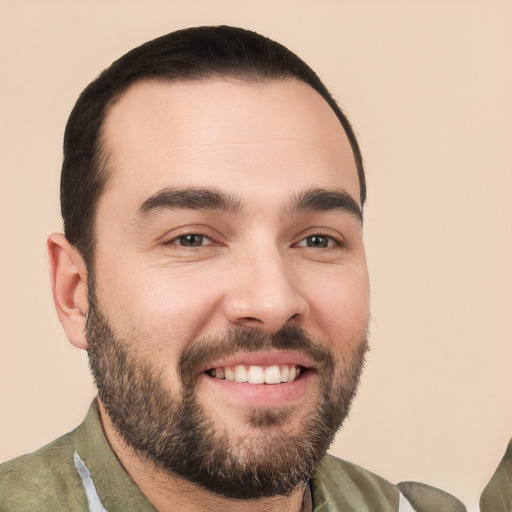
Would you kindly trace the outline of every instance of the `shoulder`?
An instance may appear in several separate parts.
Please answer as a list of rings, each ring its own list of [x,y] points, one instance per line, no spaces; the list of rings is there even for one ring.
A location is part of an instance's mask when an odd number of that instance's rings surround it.
[[[482,512],[504,512],[512,510],[512,440],[511,438],[505,453],[494,474],[482,493],[480,501],[480,508]]]
[[[397,487],[383,478],[355,464],[337,458],[328,454],[323,459],[313,479],[313,497],[316,510],[322,511],[339,510],[376,511],[397,512],[399,502],[399,491]]]
[[[73,453],[73,433],[69,433],[33,453],[24,455],[0,465],[0,495],[2,499],[0,503],[0,512],[12,512],[24,510],[52,511],[67,510],[82,510],[80,503],[86,504],[86,502],[80,479],[74,466]],[[69,508],[70,503],[76,503],[76,508]],[[69,496],[75,497],[70,502]],[[63,503],[66,496],[67,504]]]
[[[440,510],[444,512],[467,512],[466,508],[462,502],[452,495],[446,492],[426,484],[412,481],[398,483],[398,486],[402,495],[404,495],[413,508],[413,510],[432,512]]]
[[[360,512],[412,512],[416,511],[429,512],[465,512],[466,508],[460,501],[450,494],[425,484],[414,482],[405,482],[395,485],[383,478],[355,464],[342,460],[330,455],[326,455],[319,467],[312,481],[315,512],[333,512],[338,510]]]

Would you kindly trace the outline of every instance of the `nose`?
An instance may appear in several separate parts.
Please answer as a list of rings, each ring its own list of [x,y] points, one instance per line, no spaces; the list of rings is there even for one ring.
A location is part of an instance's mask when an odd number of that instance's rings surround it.
[[[232,324],[247,327],[255,327],[270,333],[276,332],[287,324],[300,324],[306,316],[308,311],[308,302],[299,290],[298,277],[276,248],[274,250],[258,251],[252,257],[244,258],[243,263],[235,264],[232,286],[226,295],[224,304],[227,320]]]

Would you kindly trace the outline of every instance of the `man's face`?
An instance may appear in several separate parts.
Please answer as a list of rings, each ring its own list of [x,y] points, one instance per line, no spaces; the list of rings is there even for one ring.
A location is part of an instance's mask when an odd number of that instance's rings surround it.
[[[106,116],[104,136],[112,174],[99,201],[95,226],[96,246],[89,332],[91,364],[105,409],[127,443],[162,467],[207,487],[223,486],[225,494],[236,498],[244,479],[232,477],[231,487],[217,478],[219,473],[247,472],[245,483],[257,487],[255,476],[273,489],[266,493],[287,493],[313,470],[346,414],[357,383],[365,351],[368,310],[368,281],[360,219],[357,213],[358,177],[349,142],[336,116],[322,98],[306,84],[292,80],[260,84],[214,79],[179,83],[141,82],[130,88]],[[182,465],[170,452],[176,451],[186,437],[193,452]],[[216,473],[217,485],[199,473]],[[299,468],[301,457],[310,461]],[[295,475],[281,476],[284,469]],[[266,494],[260,489],[253,497]]]

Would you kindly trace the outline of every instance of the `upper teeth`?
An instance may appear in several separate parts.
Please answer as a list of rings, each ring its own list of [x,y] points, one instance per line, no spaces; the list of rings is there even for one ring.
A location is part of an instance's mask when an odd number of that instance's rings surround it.
[[[248,366],[241,364],[231,367],[230,366],[214,368],[208,372],[214,377],[231,381],[240,382],[247,382],[251,384],[278,384],[284,382],[291,382],[300,376],[300,367],[295,365],[276,365],[264,367],[254,365]]]

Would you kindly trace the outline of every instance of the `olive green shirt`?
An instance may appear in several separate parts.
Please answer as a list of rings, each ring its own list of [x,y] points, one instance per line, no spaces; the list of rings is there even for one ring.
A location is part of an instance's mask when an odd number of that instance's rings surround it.
[[[504,455],[489,483],[485,488],[481,496],[480,503],[480,508],[481,512],[512,512],[512,440],[511,438]]]
[[[86,512],[147,512],[156,510],[124,470],[111,449],[103,433],[96,402],[93,402],[84,421],[78,428],[32,454],[22,456],[0,465],[0,512],[32,511],[43,512]],[[311,482],[314,512],[352,511],[357,512],[408,512],[421,509],[414,509],[395,485],[357,466],[326,454]],[[446,507],[444,511],[457,511],[465,509]]]

